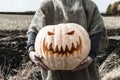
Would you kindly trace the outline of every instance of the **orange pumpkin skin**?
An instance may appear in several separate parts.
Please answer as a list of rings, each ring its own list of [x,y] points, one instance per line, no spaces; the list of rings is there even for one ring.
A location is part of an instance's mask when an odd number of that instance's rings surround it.
[[[90,51],[90,48],[91,44],[89,36],[86,30],[81,26],[77,24],[73,23],[64,23],[62,24],[54,25],[50,25],[43,27],[38,33],[35,42],[35,50],[38,55],[42,55],[44,57],[40,59],[47,65],[49,69],[54,70],[71,70],[75,68],[79,65],[81,61],[87,57]]]

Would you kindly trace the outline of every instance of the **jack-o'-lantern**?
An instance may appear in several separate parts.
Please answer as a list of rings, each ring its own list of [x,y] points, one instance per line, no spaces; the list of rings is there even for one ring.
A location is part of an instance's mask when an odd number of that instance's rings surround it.
[[[35,42],[35,50],[37,54],[40,54],[44,57],[41,59],[46,66],[48,66],[49,69],[54,70],[71,70],[78,66],[82,60],[86,58],[88,56],[90,49],[91,44],[90,41],[89,36],[85,29],[81,26],[77,24],[73,23],[65,23],[61,24],[55,25],[50,25],[43,27],[38,33]]]

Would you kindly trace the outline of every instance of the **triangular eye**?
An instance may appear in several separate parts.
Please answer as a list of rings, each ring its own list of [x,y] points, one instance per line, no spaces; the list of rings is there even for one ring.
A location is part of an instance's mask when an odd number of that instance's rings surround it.
[[[48,35],[54,35],[54,33],[49,31],[48,30]]]
[[[71,32],[67,32],[66,34],[71,35],[73,35],[75,31],[69,31]]]

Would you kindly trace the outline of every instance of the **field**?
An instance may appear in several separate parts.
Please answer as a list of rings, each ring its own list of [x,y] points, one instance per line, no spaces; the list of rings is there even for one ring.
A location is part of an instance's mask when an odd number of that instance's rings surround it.
[[[32,19],[33,15],[13,15],[5,14],[7,15],[3,14],[0,14],[0,30],[27,30],[28,26],[29,26]]]
[[[0,14],[0,56],[0,80],[33,80],[33,78],[36,80],[41,78],[39,73],[41,72],[35,69],[38,69],[37,66],[36,66],[31,62],[26,53],[26,45],[27,37],[26,33],[29,26],[33,17],[33,15],[18,15],[10,14],[12,15],[6,14]],[[112,68],[118,68],[120,64],[119,59],[120,47],[120,16],[116,16],[112,17],[108,16],[110,17],[103,17],[107,34],[107,37],[109,40],[107,48],[104,50],[103,54],[98,56],[100,62],[98,62],[100,67],[99,69],[100,71],[101,77],[106,77],[102,75],[107,75],[107,77],[102,79],[105,80],[114,80],[112,79],[113,78],[109,79],[110,75],[112,75],[111,71],[115,72],[116,71]],[[119,79],[113,79],[116,80],[120,80],[120,77],[119,75],[117,78],[119,77]],[[110,64],[109,64],[107,63],[110,62],[114,62]],[[114,65],[111,65],[111,64],[115,63]],[[115,66],[116,63],[118,65],[116,66]],[[103,55],[106,54],[107,52],[107,55]],[[111,72],[108,74],[106,73]],[[107,67],[110,66],[112,67]],[[115,55],[112,55],[113,54]],[[114,57],[116,58],[113,58]]]
[[[0,30],[10,30],[8,29],[13,30],[24,30],[22,29],[27,30],[28,26],[29,26],[31,21],[33,17],[33,15],[18,15],[10,14],[12,15],[6,14],[7,15],[4,14],[0,14]],[[113,29],[120,28],[120,16],[112,16],[114,17],[108,16],[110,17],[103,17],[103,18],[105,25],[106,29]]]
[[[120,16],[112,16],[114,17],[108,16],[110,17],[103,17],[104,22],[106,29],[115,29],[120,28]]]

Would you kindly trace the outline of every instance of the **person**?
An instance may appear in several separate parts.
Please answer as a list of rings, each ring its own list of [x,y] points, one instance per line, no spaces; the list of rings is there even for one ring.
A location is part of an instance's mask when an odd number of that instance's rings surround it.
[[[98,53],[99,48],[99,44],[102,31],[104,31],[104,25],[102,17],[96,5],[93,1],[89,0],[46,0],[41,3],[40,7],[36,12],[30,25],[27,33],[28,37],[27,48],[29,55],[29,56],[33,62],[41,67],[41,72],[42,80],[100,80],[98,71],[98,67],[96,61],[96,57]],[[38,32],[41,28],[47,25],[54,25],[59,24],[61,23],[76,23],[82,25],[87,31],[90,37],[91,41],[91,49],[89,54],[87,58],[81,62],[79,66],[72,70],[67,71],[61,70],[49,70],[47,67],[40,59],[42,57],[41,55],[37,56],[35,52],[34,45],[35,39]]]

